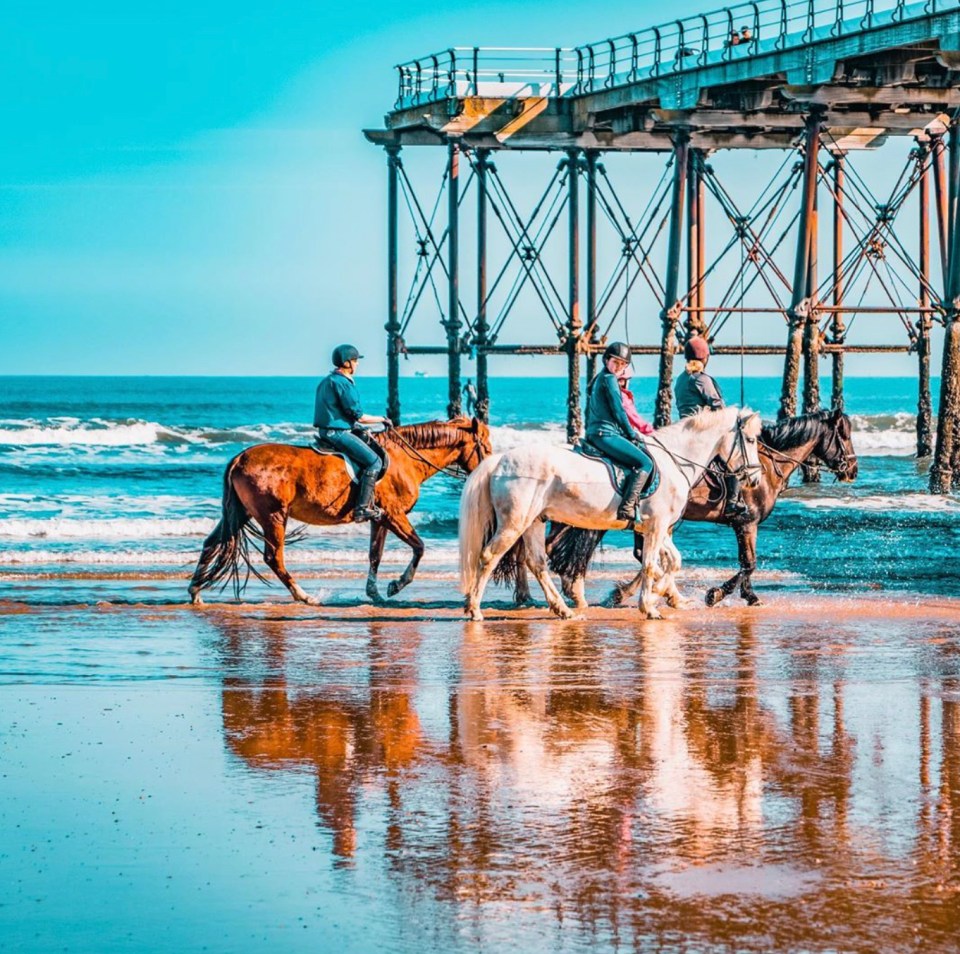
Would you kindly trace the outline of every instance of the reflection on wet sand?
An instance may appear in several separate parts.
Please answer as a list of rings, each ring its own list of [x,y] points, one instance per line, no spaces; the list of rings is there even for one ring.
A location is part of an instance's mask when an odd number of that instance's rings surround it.
[[[960,699],[956,634],[930,634],[908,679],[865,679],[858,668],[864,651],[883,652],[884,636],[878,623],[838,629],[823,650],[802,625],[665,621],[622,626],[517,620],[493,626],[366,626],[363,636],[295,641],[284,621],[221,619],[225,745],[248,771],[313,774],[319,825],[329,833],[336,863],[379,865],[397,889],[390,902],[415,910],[424,891],[489,941],[507,921],[536,924],[560,937],[623,945],[808,949],[952,949],[960,932]]]

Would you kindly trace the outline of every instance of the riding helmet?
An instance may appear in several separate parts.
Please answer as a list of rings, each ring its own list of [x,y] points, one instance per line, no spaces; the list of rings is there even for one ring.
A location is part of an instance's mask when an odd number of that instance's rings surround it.
[[[332,354],[332,362],[335,368],[342,368],[347,362],[362,359],[362,356],[356,347],[345,344],[335,348]]]
[[[709,345],[706,339],[699,336],[689,338],[684,349],[685,360],[697,360],[705,363],[710,356],[710,350]]]
[[[613,342],[608,345],[603,354],[604,363],[608,358],[613,357],[629,363],[631,360],[631,352],[629,346],[622,342]]]

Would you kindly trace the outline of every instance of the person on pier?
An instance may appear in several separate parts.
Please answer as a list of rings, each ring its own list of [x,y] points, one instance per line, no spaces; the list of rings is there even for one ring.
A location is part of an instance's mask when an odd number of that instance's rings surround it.
[[[698,336],[688,339],[683,352],[687,361],[685,369],[678,377],[675,386],[676,403],[680,419],[690,416],[705,408],[717,410],[726,406],[721,390],[715,379],[704,371],[710,356],[709,344],[705,338]],[[726,501],[723,516],[732,520],[751,517],[751,512],[742,499],[740,480],[733,474],[725,472]],[[717,463],[726,470],[724,462],[718,459]]]
[[[631,423],[624,406],[619,378],[629,366],[631,355],[629,347],[621,342],[614,342],[607,347],[603,356],[603,368],[589,384],[585,435],[590,444],[614,461],[631,470],[617,514],[617,519],[632,523],[635,518],[637,505],[654,466],[639,434]]]
[[[384,514],[374,503],[375,486],[383,465],[381,458],[368,444],[361,435],[363,426],[374,424],[392,425],[388,418],[363,414],[354,378],[361,356],[353,345],[341,345],[334,349],[332,356],[334,370],[321,381],[316,390],[314,425],[317,429],[318,443],[345,455],[356,465],[359,479],[359,492],[353,515],[354,521],[358,523],[379,519]]]

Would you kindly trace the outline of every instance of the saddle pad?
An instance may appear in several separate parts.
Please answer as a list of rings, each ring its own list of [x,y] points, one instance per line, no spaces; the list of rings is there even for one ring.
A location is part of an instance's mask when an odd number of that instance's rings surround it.
[[[320,438],[316,438],[309,446],[314,452],[321,456],[329,456],[338,457],[343,461],[349,480],[353,483],[358,482],[357,468],[354,462],[342,452],[329,447],[321,443]],[[384,449],[378,445],[368,444],[379,456],[381,460],[381,469],[377,479],[381,480],[388,470],[389,458]]]
[[[613,488],[618,494],[623,495],[628,469],[606,457],[595,447],[586,440],[582,439],[574,445],[573,451],[581,456],[604,464]],[[653,468],[643,488],[641,499],[651,495],[659,485],[660,478],[659,469],[655,460],[651,457]]]

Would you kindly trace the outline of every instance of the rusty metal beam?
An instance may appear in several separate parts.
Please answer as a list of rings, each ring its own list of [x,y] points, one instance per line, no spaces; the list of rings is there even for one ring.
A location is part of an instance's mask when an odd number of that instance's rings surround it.
[[[579,150],[571,149],[568,154],[568,318],[565,331],[566,337],[564,344],[567,356],[567,439],[571,442],[579,438],[582,431],[582,412],[580,402],[580,390],[581,358],[580,337],[582,326],[580,311],[579,192]]]
[[[684,219],[684,206],[689,155],[689,136],[682,131],[677,134],[674,146],[674,169],[667,265],[664,286],[664,305],[661,315],[662,337],[660,354],[658,386],[655,409],[655,426],[659,427],[668,424],[671,416],[673,356],[676,349],[676,325],[680,314],[678,298],[679,276]]]
[[[459,277],[459,172],[460,147],[459,142],[449,142],[448,147],[448,234],[447,238],[448,284],[448,303],[446,321],[448,364],[448,397],[447,414],[450,419],[461,415],[461,367]]]
[[[399,382],[399,359],[402,348],[398,307],[398,199],[399,159],[400,147],[390,146],[386,148],[388,172],[387,205],[387,321],[385,326],[387,333],[387,401],[386,414],[394,423],[400,423],[401,413]]]
[[[488,372],[488,353],[485,348],[489,331],[487,316],[487,188],[488,154],[487,150],[478,150],[476,158],[477,196],[477,315],[475,329],[477,389],[476,416],[485,422],[489,422],[489,408],[490,402]]]
[[[811,228],[813,220],[818,177],[818,159],[822,114],[819,110],[815,110],[807,117],[804,141],[804,159],[801,210],[798,232],[792,299],[788,312],[789,322],[789,331],[778,417],[782,419],[796,415],[798,381],[805,323],[810,313],[809,268],[811,249]]]

